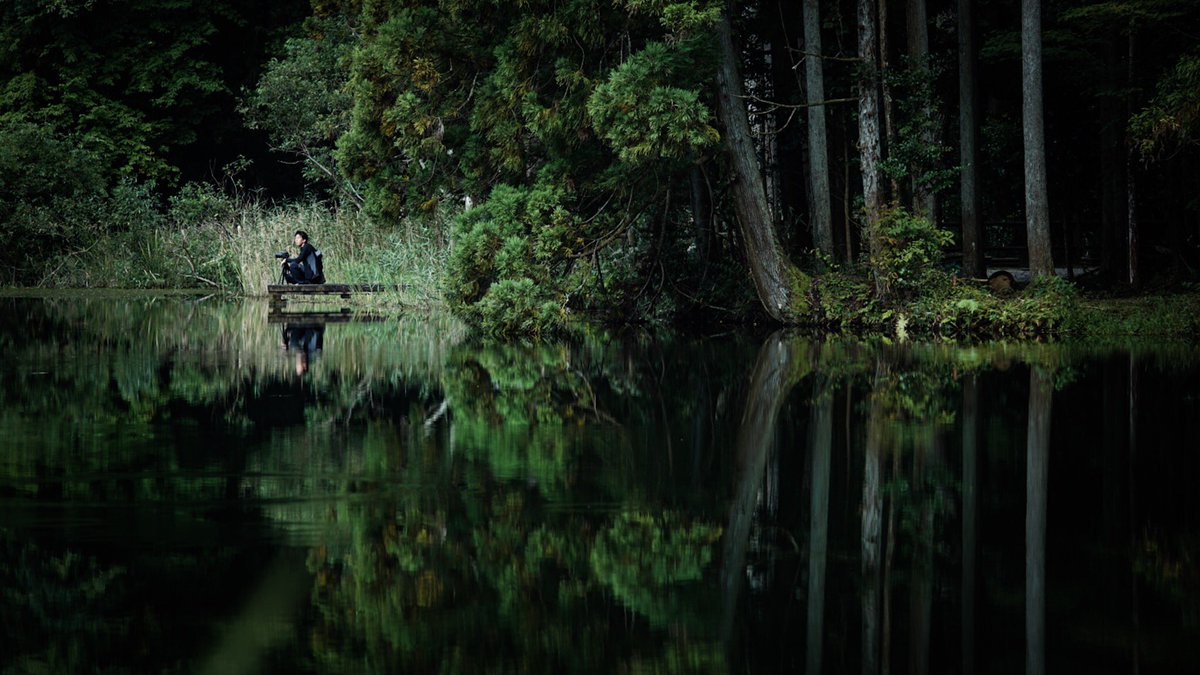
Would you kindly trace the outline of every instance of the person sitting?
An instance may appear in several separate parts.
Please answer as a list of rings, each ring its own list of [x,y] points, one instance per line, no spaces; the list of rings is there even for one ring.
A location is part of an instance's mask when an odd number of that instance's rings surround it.
[[[289,284],[324,284],[325,280],[323,273],[322,254],[309,243],[307,233],[302,230],[296,230],[294,237],[294,244],[300,249],[297,257],[289,257],[282,261],[284,281]]]

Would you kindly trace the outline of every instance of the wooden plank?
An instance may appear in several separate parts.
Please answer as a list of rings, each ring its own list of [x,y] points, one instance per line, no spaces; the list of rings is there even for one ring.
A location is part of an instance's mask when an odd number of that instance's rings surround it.
[[[403,286],[395,285],[373,284],[294,284],[282,285],[272,284],[267,286],[268,293],[274,295],[290,294],[311,295],[323,295],[377,292],[403,290]]]

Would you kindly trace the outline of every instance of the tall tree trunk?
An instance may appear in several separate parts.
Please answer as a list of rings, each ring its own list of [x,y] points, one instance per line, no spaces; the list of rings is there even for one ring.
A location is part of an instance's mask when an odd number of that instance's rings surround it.
[[[906,21],[907,25],[908,51],[911,67],[917,70],[927,87],[922,87],[923,95],[919,113],[921,117],[920,134],[921,141],[926,147],[933,148],[937,142],[937,137],[932,100],[933,93],[932,76],[929,66],[929,41],[926,5],[925,0],[907,0]],[[938,220],[938,215],[936,198],[931,189],[919,175],[912,178],[914,211],[936,224]],[[929,170],[937,167],[921,167],[921,169]]]
[[[842,127],[842,166],[843,172],[842,189],[842,210],[846,257],[847,262],[854,262],[853,237],[850,194],[851,178],[849,152],[849,125],[845,123]]]
[[[890,293],[887,281],[874,264],[882,252],[881,235],[879,231],[882,203],[880,180],[880,150],[878,96],[879,75],[875,50],[876,27],[871,0],[858,0],[857,10],[859,71],[858,89],[859,93],[859,147],[864,194],[865,222],[864,237],[867,241],[869,255],[874,276],[876,297],[884,300]]]
[[[772,227],[777,229],[782,211],[780,181],[780,157],[779,126],[776,114],[762,114],[754,117],[756,129],[752,129],[758,139],[761,148],[763,181]],[[761,73],[751,88],[766,100],[780,100],[775,82],[774,72],[776,68],[773,44],[769,40],[761,46],[764,69],[765,73]]]
[[[895,124],[894,104],[891,87],[887,77],[891,70],[890,59],[891,55],[888,34],[888,0],[878,0],[877,9],[879,77],[878,86],[882,94],[883,133],[884,146],[883,150],[889,156],[897,146]],[[890,198],[897,201],[902,199],[901,188],[894,176],[889,176]]]
[[[1127,131],[1126,148],[1126,202],[1127,208],[1126,223],[1128,228],[1126,241],[1128,254],[1127,262],[1128,282],[1135,289],[1140,287],[1139,258],[1139,230],[1135,174],[1136,166],[1136,153],[1135,144]],[[1134,82],[1135,32],[1132,26],[1128,36],[1128,72],[1127,79],[1128,87],[1132,89]],[[1128,120],[1132,112],[1132,102],[1127,102],[1126,126],[1128,130]]]
[[[1022,61],[1025,197],[1027,238],[1030,272],[1033,277],[1047,277],[1054,274],[1050,238],[1044,136],[1044,116],[1042,84],[1041,0],[1022,0]]]
[[[805,59],[805,73],[809,152],[809,176],[811,189],[810,218],[815,248],[832,259],[834,252],[826,126],[824,82],[819,0],[804,0],[803,6]]]
[[[717,79],[718,114],[724,126],[733,182],[734,204],[753,281],[759,298],[768,314],[778,322],[792,324],[804,322],[809,310],[807,294],[811,281],[785,255],[775,233],[750,129],[738,67],[739,56],[733,45],[730,19],[726,13],[718,24],[717,29],[720,57]]]
[[[1102,177],[1101,216],[1101,267],[1113,281],[1127,278],[1126,257],[1124,253],[1126,202],[1124,191],[1124,170],[1126,163],[1120,151],[1124,140],[1121,130],[1123,125],[1122,104],[1114,92],[1102,97],[1100,109],[1101,116],[1100,157]],[[1117,34],[1108,35],[1105,53],[1105,66],[1106,76],[1115,88],[1121,80],[1119,48]]]
[[[691,205],[694,228],[694,240],[698,259],[701,263],[702,277],[706,275],[710,256],[712,238],[711,209],[710,197],[707,182],[702,167],[698,163],[690,169]]]
[[[806,675],[820,675],[822,668],[824,629],[824,604],[827,549],[830,471],[833,425],[833,390],[828,378],[820,378],[814,388],[814,398],[811,415],[811,495],[809,541],[809,564],[806,639]]]
[[[1052,395],[1052,383],[1050,375],[1037,365],[1031,366],[1027,429],[1026,526],[1026,557],[1025,609],[1026,623],[1026,675],[1042,675],[1045,671],[1045,549],[1046,535],[1049,450]]]
[[[959,111],[960,153],[961,177],[960,192],[962,208],[961,220],[963,272],[965,276],[977,278],[986,275],[984,256],[984,241],[981,217],[981,203],[978,191],[977,150],[977,130],[976,57],[974,41],[974,21],[971,9],[975,0],[958,0]]]

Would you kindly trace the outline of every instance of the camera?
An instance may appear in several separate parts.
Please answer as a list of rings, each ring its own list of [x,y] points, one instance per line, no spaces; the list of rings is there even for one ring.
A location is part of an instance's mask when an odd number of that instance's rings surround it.
[[[273,254],[276,259],[285,259],[290,255],[286,252],[277,252]]]

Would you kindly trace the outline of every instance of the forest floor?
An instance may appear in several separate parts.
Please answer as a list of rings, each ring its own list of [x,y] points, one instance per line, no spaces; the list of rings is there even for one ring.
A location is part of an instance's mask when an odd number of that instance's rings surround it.
[[[1200,336],[1200,291],[1141,295],[1115,298],[1094,298],[1085,296],[1080,299],[1081,333],[1087,336],[1115,337],[1122,336],[1155,336],[1185,338],[1195,338]]]

